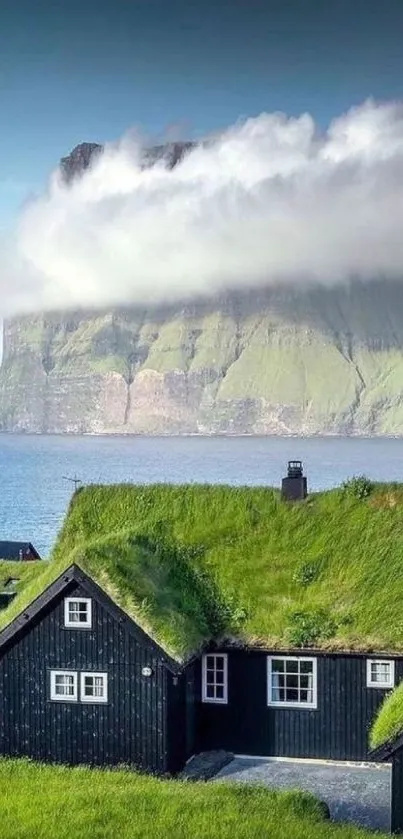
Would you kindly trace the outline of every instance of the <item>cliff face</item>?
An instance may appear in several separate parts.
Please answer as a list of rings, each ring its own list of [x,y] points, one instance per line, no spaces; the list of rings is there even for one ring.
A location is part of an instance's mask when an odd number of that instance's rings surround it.
[[[69,183],[75,178],[80,176],[92,163],[103,150],[103,146],[97,143],[81,143],[75,147],[69,155],[61,159],[59,167],[65,182]],[[143,155],[143,168],[150,166],[158,160],[164,159],[168,168],[172,169],[195,144],[190,141],[178,141],[150,147],[144,150]]]
[[[179,434],[183,433],[318,434],[403,434],[403,289],[399,284],[372,284],[330,289],[316,288],[304,292],[288,289],[238,295],[175,309],[146,310],[128,309],[102,313],[57,313],[9,321],[5,326],[3,363],[0,373],[0,429],[5,431]]]
[[[355,284],[350,287],[308,289],[272,289],[265,292],[250,292],[170,309],[127,309],[108,312],[70,312],[21,318],[5,323],[3,364],[0,370],[0,431],[176,434],[181,433],[314,434],[403,434],[403,285],[389,283]],[[83,143],[59,164],[66,183],[79,176],[103,149],[98,143]],[[144,166],[163,157],[172,168],[193,144],[173,143],[148,149],[144,155]]]

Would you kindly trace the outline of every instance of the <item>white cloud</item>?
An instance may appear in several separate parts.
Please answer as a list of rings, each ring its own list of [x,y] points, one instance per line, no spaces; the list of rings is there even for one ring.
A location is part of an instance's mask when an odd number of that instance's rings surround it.
[[[192,295],[210,295],[217,291],[272,283],[318,281],[327,285],[357,276],[363,279],[403,277],[403,104],[367,102],[335,120],[324,135],[319,134],[309,114],[293,120],[281,114],[264,114],[230,128],[204,146],[193,149],[172,171],[161,162],[141,170],[141,147],[131,133],[119,143],[108,147],[91,169],[67,188],[55,173],[47,194],[25,206],[13,238],[3,244],[3,269],[0,275],[1,315],[30,310],[173,301]]]

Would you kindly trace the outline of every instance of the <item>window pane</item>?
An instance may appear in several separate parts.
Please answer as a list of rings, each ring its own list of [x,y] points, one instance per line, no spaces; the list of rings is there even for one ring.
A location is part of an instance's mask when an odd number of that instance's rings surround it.
[[[55,674],[54,690],[56,695],[61,696],[74,696],[74,677],[71,675],[59,674]]]
[[[69,621],[70,623],[77,622],[88,623],[88,605],[86,602],[74,601],[69,601],[68,607]]]
[[[226,701],[226,656],[219,654],[207,654],[204,659],[203,672],[203,699],[209,699],[219,701]]]
[[[270,693],[270,701],[278,703],[303,704],[313,705],[314,697],[314,661],[303,661],[284,658],[285,659],[271,659],[270,663],[271,669],[269,672],[271,676]]]
[[[391,675],[391,671],[390,662],[371,662],[371,681],[375,683],[386,683],[390,682]]]
[[[98,697],[102,697],[104,696],[104,692],[103,679],[101,678],[97,678],[95,679],[94,690],[94,695]]]
[[[299,693],[298,689],[287,688],[285,694],[286,692],[286,701],[291,702],[298,702],[299,698]]]
[[[94,680],[92,676],[85,676],[84,681],[84,690],[85,696],[90,696],[94,695]]]

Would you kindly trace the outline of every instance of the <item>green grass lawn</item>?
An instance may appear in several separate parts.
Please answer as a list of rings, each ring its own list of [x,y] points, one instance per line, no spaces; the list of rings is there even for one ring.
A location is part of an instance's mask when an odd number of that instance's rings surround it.
[[[123,770],[115,771],[40,765],[24,760],[0,760],[0,839],[155,839],[365,839],[375,835],[352,826],[339,826],[323,820],[320,804],[307,793],[270,791],[261,787],[231,784],[193,783],[142,776]]]

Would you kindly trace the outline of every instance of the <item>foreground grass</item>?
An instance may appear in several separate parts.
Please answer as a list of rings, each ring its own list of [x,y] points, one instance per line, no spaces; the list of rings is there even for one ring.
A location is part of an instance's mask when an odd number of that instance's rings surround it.
[[[70,839],[77,836],[81,839],[181,839],[296,839],[364,839],[374,834],[352,826],[337,826],[323,819],[320,804],[310,795],[299,792],[277,792],[258,787],[232,784],[188,783],[137,775],[125,770],[112,771],[40,765],[24,760],[0,760],[0,811],[2,839]]]

